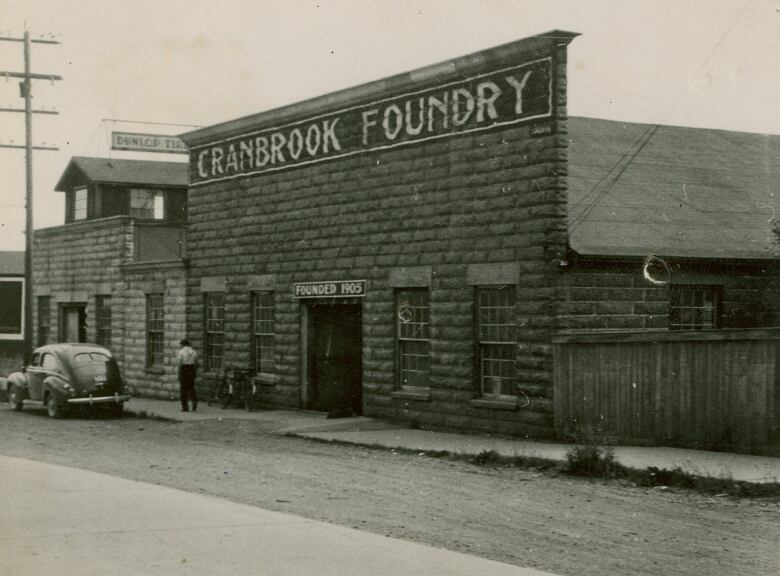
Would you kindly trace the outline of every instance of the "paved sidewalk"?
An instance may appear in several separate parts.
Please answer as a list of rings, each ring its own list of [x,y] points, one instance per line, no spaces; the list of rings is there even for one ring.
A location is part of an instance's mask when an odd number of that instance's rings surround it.
[[[127,405],[128,411],[183,421],[222,419],[250,419],[263,420],[274,433],[287,434],[314,439],[399,449],[408,449],[422,452],[447,451],[456,454],[474,455],[491,450],[503,456],[536,457],[554,461],[565,461],[570,444],[555,443],[408,429],[385,421],[362,417],[328,420],[323,413],[269,410],[249,412],[238,409],[201,405],[197,412],[182,413],[178,402],[134,398]],[[759,483],[780,482],[780,458],[686,449],[659,447],[620,447],[614,447],[615,458],[625,466],[642,469],[653,466],[662,469],[679,468],[689,473],[701,476]]]
[[[0,456],[0,490],[4,496],[2,529],[0,533],[0,574],[11,576],[107,576],[212,576],[217,575],[316,576],[441,576],[555,576],[547,573],[285,514],[205,496],[71,468]]]

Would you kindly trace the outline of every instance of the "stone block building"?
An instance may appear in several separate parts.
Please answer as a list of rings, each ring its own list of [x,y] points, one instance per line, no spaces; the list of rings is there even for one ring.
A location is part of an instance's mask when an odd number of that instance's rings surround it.
[[[180,163],[99,158],[73,157],[55,188],[66,196],[65,225],[35,230],[33,255],[34,321],[37,331],[37,345],[53,342],[93,342],[108,347],[118,359],[124,375],[134,393],[169,397],[179,392],[172,358],[184,333],[184,237],[186,217],[187,166]]]
[[[719,169],[720,158],[746,146],[756,163],[761,145],[775,151],[778,138],[567,118],[566,49],[576,34],[555,31],[358,87],[183,134],[190,148],[187,295],[187,335],[203,353],[206,375],[230,366],[251,367],[269,406],[362,414],[405,420],[428,426],[540,437],[554,436],[551,335],[563,329],[691,329],[767,325],[775,322],[775,305],[767,290],[773,259],[756,201],[774,203],[775,166],[759,179],[733,159],[729,174]],[[736,221],[713,214],[739,197]]]
[[[177,394],[172,352],[185,333],[201,355],[200,385],[231,367],[249,368],[267,407],[386,417],[424,426],[545,438],[555,437],[553,339],[560,331],[696,330],[777,326],[776,251],[771,218],[777,208],[780,137],[569,117],[567,111],[566,52],[576,33],[554,31],[397,76],[183,134],[191,152],[188,165],[74,158],[57,187],[66,194],[66,225],[35,232],[36,325],[40,342],[83,338],[110,344],[137,394],[166,398]]]

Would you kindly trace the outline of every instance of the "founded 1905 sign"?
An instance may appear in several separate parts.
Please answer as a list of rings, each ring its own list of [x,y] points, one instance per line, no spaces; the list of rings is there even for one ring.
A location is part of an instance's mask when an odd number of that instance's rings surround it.
[[[344,157],[368,151],[384,149],[546,117],[552,115],[552,64],[550,56],[429,88],[355,106],[283,125],[252,132],[191,149],[191,184],[196,185]]]
[[[329,281],[317,282],[297,283],[293,285],[293,298],[322,298],[345,297],[364,297],[366,294],[366,280],[343,280],[341,281]]]

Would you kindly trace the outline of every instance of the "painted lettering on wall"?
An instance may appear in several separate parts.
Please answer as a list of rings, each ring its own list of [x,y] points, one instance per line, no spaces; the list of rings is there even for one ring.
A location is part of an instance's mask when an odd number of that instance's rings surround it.
[[[192,148],[190,157],[191,184],[196,185],[338,158],[373,150],[384,149],[546,117],[552,115],[552,63],[549,57],[430,88],[360,105],[285,125],[238,136]]]

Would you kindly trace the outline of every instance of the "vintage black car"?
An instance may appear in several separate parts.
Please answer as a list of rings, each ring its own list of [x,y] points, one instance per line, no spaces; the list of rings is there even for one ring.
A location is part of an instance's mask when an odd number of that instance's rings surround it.
[[[45,406],[49,417],[56,418],[64,415],[69,408],[80,406],[104,406],[117,415],[121,414],[124,404],[130,397],[122,379],[117,363],[108,349],[97,345],[80,343],[65,343],[42,346],[34,351],[30,365],[21,371],[11,374],[7,380],[7,396],[10,407],[14,410],[21,410],[24,405],[34,405]]]

